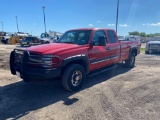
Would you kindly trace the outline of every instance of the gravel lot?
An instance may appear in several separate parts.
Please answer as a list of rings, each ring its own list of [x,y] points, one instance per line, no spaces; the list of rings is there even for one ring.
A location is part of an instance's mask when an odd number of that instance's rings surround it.
[[[61,84],[61,81],[57,80],[49,81],[25,83],[19,78],[15,76],[11,75],[8,66],[9,53],[15,46],[6,45],[8,46],[0,45],[0,111],[0,120],[11,119],[26,119],[43,120],[45,119],[62,120],[108,120],[160,120],[160,79],[159,75],[160,67],[160,55],[158,54],[146,55],[142,53],[137,58],[135,67],[132,69],[124,68],[121,63],[118,68],[100,74],[93,77],[88,78],[83,89],[77,92],[68,92],[64,90]]]

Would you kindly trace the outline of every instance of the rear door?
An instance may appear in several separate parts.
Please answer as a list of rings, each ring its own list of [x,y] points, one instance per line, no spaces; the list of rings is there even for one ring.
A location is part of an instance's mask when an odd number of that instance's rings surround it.
[[[104,30],[97,30],[96,32],[95,30],[92,40],[93,44],[94,43],[93,47],[89,49],[90,66],[90,69],[91,71],[102,67],[106,66],[106,65],[110,59],[108,53],[108,51],[106,49],[106,45],[108,42],[106,35]],[[105,37],[106,44],[103,46],[98,46],[97,42],[99,37]]]
[[[120,58],[120,43],[119,42],[116,34],[115,31],[111,30],[107,30],[105,31],[108,37],[108,42],[110,43],[106,44],[106,48],[108,55],[109,56],[110,56],[109,64],[111,64],[119,62]]]

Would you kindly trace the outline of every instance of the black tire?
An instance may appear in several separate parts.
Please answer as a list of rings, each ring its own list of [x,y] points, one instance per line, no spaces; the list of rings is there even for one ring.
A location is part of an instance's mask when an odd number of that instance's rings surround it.
[[[10,55],[10,70],[13,75],[16,75],[16,71],[14,67],[15,65],[15,52],[13,50]]]
[[[149,51],[145,51],[145,54],[149,54]]]
[[[135,53],[131,53],[129,57],[125,62],[125,66],[128,68],[133,68],[135,64]]]
[[[84,69],[81,65],[77,64],[72,64],[68,66],[64,71],[62,75],[62,83],[65,89],[69,91],[76,91],[82,88],[86,78],[85,70]],[[81,80],[76,80],[79,79]]]

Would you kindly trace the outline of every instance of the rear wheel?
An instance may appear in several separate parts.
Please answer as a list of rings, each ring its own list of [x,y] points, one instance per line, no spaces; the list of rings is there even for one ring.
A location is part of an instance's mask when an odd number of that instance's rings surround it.
[[[77,64],[73,64],[69,66],[64,70],[62,77],[62,83],[65,89],[67,89],[69,91],[76,91],[80,89],[80,87],[81,89],[83,85],[86,78],[85,70],[84,69],[81,65]]]
[[[131,53],[129,58],[125,61],[125,66],[129,68],[133,68],[135,64],[135,53]]]

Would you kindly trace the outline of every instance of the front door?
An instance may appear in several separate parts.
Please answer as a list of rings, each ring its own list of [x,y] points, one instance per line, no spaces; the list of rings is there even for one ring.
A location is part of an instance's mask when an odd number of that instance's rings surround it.
[[[93,47],[89,49],[90,66],[90,71],[106,66],[109,60],[110,60],[109,57],[108,51],[106,50],[106,46],[107,45],[102,46],[99,46],[97,43],[97,42],[100,36],[101,37],[105,37],[106,41],[106,45],[107,44],[108,42],[106,38],[106,35],[104,30],[97,30],[97,32],[96,30],[92,39],[93,45]]]

